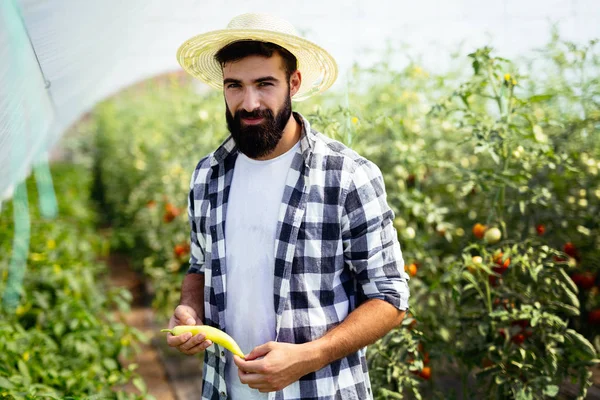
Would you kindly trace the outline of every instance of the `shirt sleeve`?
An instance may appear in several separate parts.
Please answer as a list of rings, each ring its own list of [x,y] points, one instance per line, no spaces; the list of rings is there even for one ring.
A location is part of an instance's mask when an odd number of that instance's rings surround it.
[[[409,278],[404,269],[404,262],[396,231],[393,225],[394,214],[387,202],[384,181],[380,170],[375,164],[367,160],[363,161],[351,175],[345,200],[342,221],[344,258],[351,271],[355,274],[359,288],[366,299],[380,299],[388,302],[400,310],[408,310],[409,289],[408,284]]]
[[[193,273],[205,273],[205,236],[199,230],[197,222],[198,220],[202,224],[203,216],[197,217],[195,210],[197,201],[195,196],[194,185],[195,178],[197,170],[192,176],[188,198],[188,207],[187,207],[190,226],[190,254],[188,274]]]

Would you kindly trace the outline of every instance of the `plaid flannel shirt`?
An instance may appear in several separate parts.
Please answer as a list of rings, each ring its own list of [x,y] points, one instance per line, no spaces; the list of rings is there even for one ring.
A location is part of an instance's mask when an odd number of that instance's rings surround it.
[[[276,341],[299,344],[318,339],[345,319],[347,315],[365,300],[374,298],[386,301],[403,311],[408,308],[409,291],[400,246],[392,223],[394,216],[387,203],[383,179],[378,167],[342,144],[311,129],[308,121],[300,113],[293,114],[302,127],[301,144],[292,161],[279,212],[275,250],[273,301],[276,314]],[[188,201],[188,210],[191,228],[191,252],[189,273],[205,273],[204,308],[204,323],[226,331],[225,320],[227,276],[225,253],[225,228],[227,203],[238,149],[230,136],[217,150],[200,160],[192,176]],[[364,400],[372,397],[365,356],[366,347],[304,377],[280,391],[269,393],[269,400],[316,399],[351,399]],[[215,344],[205,351],[202,399],[221,400],[228,396],[224,376],[226,358],[223,348]]]

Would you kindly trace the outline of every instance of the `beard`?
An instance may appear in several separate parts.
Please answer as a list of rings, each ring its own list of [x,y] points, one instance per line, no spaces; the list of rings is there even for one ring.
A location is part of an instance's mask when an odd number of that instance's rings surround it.
[[[267,155],[274,150],[283,135],[283,131],[292,113],[291,100],[288,89],[288,95],[279,112],[274,116],[272,110],[268,109],[262,110],[258,109],[251,112],[241,109],[232,115],[226,103],[226,118],[228,128],[239,150],[250,158],[256,159]],[[241,118],[264,118],[263,122],[256,125],[242,125]]]

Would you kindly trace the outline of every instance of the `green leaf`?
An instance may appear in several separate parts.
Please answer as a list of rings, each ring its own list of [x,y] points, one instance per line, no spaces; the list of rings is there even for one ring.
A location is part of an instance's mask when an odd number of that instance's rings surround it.
[[[559,276],[562,280],[569,288],[573,293],[578,293],[578,288],[571,278],[570,277],[563,268],[559,267],[558,266]]]
[[[7,389],[14,389],[15,385],[6,378],[1,376],[0,377],[0,388]]]
[[[439,329],[439,334],[443,341],[448,342],[450,341],[450,332],[447,328],[443,327],[442,327],[440,328]]]
[[[580,308],[580,302],[577,295],[569,289],[569,288],[564,282],[560,282],[560,286],[563,290],[563,291],[570,302],[570,305],[578,309]]]
[[[497,153],[490,147],[488,149],[488,153],[489,153],[493,160],[496,164],[500,164],[500,159]]]
[[[531,400],[533,399],[531,391],[526,388],[522,388],[516,393],[515,398],[517,400]]]
[[[571,329],[567,329],[565,335],[574,345],[578,345],[584,353],[592,358],[598,357],[596,351],[592,344],[583,336],[579,333]]]
[[[31,378],[27,365],[22,360],[18,360],[18,366],[19,372],[20,372],[23,379],[23,384],[26,388],[27,387],[31,385]]]
[[[471,273],[467,271],[463,271],[462,276],[463,278],[473,285],[473,286],[477,291],[481,297],[481,299],[485,297],[482,291],[474,277]]]
[[[526,214],[525,213],[525,203],[522,199],[520,202],[519,200],[519,208],[522,215]]]
[[[551,305],[561,311],[569,315],[570,316],[579,316],[581,311],[577,308],[567,304],[556,302],[551,302]]]
[[[141,393],[145,393],[147,389],[146,386],[145,382],[139,377],[137,377],[132,380],[133,384]]]
[[[110,358],[104,358],[102,362],[105,368],[110,371],[114,370],[118,368],[118,364],[117,363],[114,359]]]
[[[536,103],[541,102],[552,99],[555,96],[551,95],[536,95],[529,97],[527,100],[528,103]]]
[[[559,390],[559,387],[556,385],[548,385],[550,386],[546,386],[543,390],[543,393],[545,396],[554,397],[558,394]]]

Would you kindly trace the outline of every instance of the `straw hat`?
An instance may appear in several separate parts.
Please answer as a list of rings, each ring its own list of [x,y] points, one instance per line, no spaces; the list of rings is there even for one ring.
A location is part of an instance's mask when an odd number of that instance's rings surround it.
[[[214,58],[215,54],[226,45],[239,40],[255,40],[274,43],[283,47],[289,51],[298,59],[298,69],[302,74],[302,81],[300,89],[294,96],[292,100],[299,101],[326,90],[335,82],[338,72],[337,64],[332,56],[319,46],[299,36],[295,28],[289,22],[268,14],[248,13],[236,17],[232,19],[226,29],[213,31],[192,37],[180,46],[177,52],[177,60],[186,72],[213,87],[219,89],[223,89],[223,78],[221,65]]]

